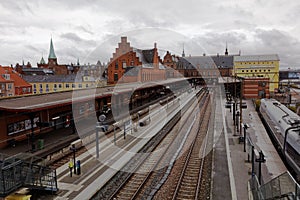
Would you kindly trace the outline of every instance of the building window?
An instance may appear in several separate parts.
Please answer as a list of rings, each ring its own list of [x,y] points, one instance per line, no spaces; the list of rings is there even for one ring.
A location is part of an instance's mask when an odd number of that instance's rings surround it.
[[[75,88],[75,84],[72,84],[72,88]]]
[[[56,89],[57,88],[57,84],[54,84],[54,88]]]
[[[43,87],[43,85],[42,84],[39,85],[40,87],[41,90]]]
[[[79,88],[82,88],[82,84],[79,84]]]
[[[59,84],[59,88],[62,88],[62,84]]]
[[[246,70],[247,73],[249,70]]]
[[[244,70],[241,71],[244,72]]]
[[[86,88],[90,87],[88,86],[90,85],[86,84]]]
[[[118,70],[118,61],[116,61],[115,64],[115,70]]]
[[[125,68],[126,68],[126,61],[123,61],[122,63],[122,67]]]
[[[22,88],[23,93],[26,93],[26,89],[28,88]]]
[[[131,62],[131,66],[134,66],[134,62],[132,60]]]
[[[33,87],[36,88],[36,84],[33,84]]]
[[[268,72],[272,71],[270,70],[269,68]]]
[[[31,93],[31,89],[32,88],[28,87],[28,93]]]
[[[114,73],[114,81],[118,81],[118,74],[116,73]]]
[[[8,84],[8,90],[11,90],[12,88],[12,84]]]
[[[69,84],[66,84],[66,88],[69,88]]]

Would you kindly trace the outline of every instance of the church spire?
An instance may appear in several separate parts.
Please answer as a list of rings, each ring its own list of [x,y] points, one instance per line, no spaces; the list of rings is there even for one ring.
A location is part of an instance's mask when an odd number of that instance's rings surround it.
[[[182,57],[185,57],[184,47],[184,43],[183,45],[183,48]]]
[[[228,53],[227,42],[226,43],[225,56],[228,56]]]
[[[48,59],[57,59],[55,54],[52,40],[52,36],[51,38],[50,45],[50,50]]]
[[[44,59],[42,55],[41,61],[40,59],[40,64],[46,64]]]

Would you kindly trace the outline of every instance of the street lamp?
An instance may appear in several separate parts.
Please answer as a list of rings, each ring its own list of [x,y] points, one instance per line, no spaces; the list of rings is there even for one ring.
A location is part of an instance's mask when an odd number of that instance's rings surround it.
[[[99,158],[99,132],[101,128],[102,127],[100,122],[97,122],[96,127],[96,158]]]
[[[237,111],[236,114],[236,120],[237,132],[239,132],[239,121],[240,111]]]
[[[244,123],[242,123],[242,126],[244,130],[244,152],[246,152],[246,131],[250,126],[248,124]]]
[[[104,122],[106,118],[107,117],[103,114],[99,116],[99,121],[101,122],[97,122],[96,125],[96,158],[99,158],[99,132],[102,131],[100,132],[105,132],[105,128],[106,129],[103,125]]]

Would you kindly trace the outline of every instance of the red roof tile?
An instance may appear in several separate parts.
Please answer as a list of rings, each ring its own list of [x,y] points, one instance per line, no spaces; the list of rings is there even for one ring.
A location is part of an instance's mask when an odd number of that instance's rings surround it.
[[[12,69],[11,67],[7,66],[4,66],[0,67],[0,73],[1,75],[6,73],[10,74],[10,78],[13,82],[14,80],[14,86],[17,87],[30,87],[31,85],[22,78],[19,73]],[[4,77],[3,79],[5,80]]]

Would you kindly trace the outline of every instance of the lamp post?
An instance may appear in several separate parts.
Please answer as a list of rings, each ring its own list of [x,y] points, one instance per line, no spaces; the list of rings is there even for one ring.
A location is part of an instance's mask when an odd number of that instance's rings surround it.
[[[242,123],[242,126],[244,130],[244,152],[246,152],[246,131],[249,127],[249,125],[245,123]]]
[[[257,161],[255,162],[259,162],[259,178],[258,176],[259,180],[260,185],[261,183],[261,163],[264,163],[266,161],[265,158],[265,157],[262,151],[260,151],[259,154],[259,158],[255,160]]]
[[[75,168],[76,160],[76,154],[75,156],[76,148],[74,143],[70,148],[71,151],[73,151],[73,161],[74,165],[73,163],[74,167],[73,166],[74,169],[74,174],[76,174],[76,166]]]
[[[240,113],[238,110],[236,113],[236,120],[237,132],[239,132],[239,119]]]
[[[101,128],[102,127],[100,122],[97,122],[96,127],[96,158],[99,158],[99,132]]]

